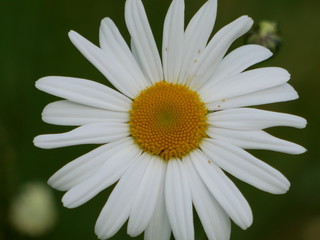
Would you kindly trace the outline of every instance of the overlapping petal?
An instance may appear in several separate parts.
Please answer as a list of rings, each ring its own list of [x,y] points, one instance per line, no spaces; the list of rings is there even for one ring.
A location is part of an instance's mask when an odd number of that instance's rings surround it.
[[[69,31],[69,37],[72,42],[78,49],[116,88],[121,92],[130,98],[134,98],[143,88],[139,80],[132,76],[130,72],[126,68],[133,69],[132,66],[127,66],[121,62],[121,60],[111,51],[107,51],[107,49],[102,50],[74,31]]]
[[[184,0],[173,0],[170,6],[165,19],[164,26],[163,34],[162,53],[162,57],[164,74],[164,78],[167,82],[178,83],[179,75],[183,57],[183,51],[184,29]]]
[[[188,73],[187,79],[187,83],[189,83],[191,88],[196,91],[210,78],[211,78],[221,60],[227,51],[232,42],[247,32],[251,27],[253,23],[252,19],[246,16],[243,16],[224,27],[216,33],[202,53],[197,61],[193,66]]]
[[[59,170],[52,176],[49,178],[48,182],[52,187],[61,191],[66,191],[87,179],[91,176],[111,157],[121,150],[131,146],[133,143],[133,139],[128,137],[129,138],[124,138],[117,141],[112,142],[108,144],[105,144],[74,160],[70,162],[63,167]]]
[[[290,184],[288,180],[278,171],[267,164],[256,158],[247,152],[240,148],[224,142],[216,140],[209,140],[204,141],[201,146],[201,148],[206,155],[216,164],[223,169],[236,177],[259,189],[275,194],[281,194],[286,192],[289,188]]]
[[[166,206],[169,219],[173,234],[176,240],[190,240],[194,239],[193,215],[192,212],[192,201],[190,188],[188,182],[188,178],[185,171],[180,159],[171,159],[168,163],[166,176],[165,189],[165,194]]]
[[[300,154],[305,152],[306,150],[305,148],[297,144],[277,138],[261,130],[255,130],[250,131],[219,128],[215,127],[211,127],[207,129],[207,133],[211,138],[223,141],[239,147],[245,149],[262,149],[275,151],[282,152],[290,154]]]
[[[58,101],[48,104],[44,109],[42,113],[42,120],[47,123],[58,125],[71,126],[77,126],[94,123],[101,122],[116,122],[114,123],[129,122],[129,116],[128,112],[117,111],[113,111],[97,108],[95,108],[65,100],[61,100],[63,101]]]
[[[306,120],[298,116],[288,114],[269,111],[250,108],[239,108],[237,109],[230,109],[216,112],[208,114],[208,122],[212,125],[216,127],[231,129],[240,130],[259,130],[271,127],[280,126],[288,126],[298,128],[304,128],[306,125]]]
[[[266,104],[278,102],[283,102],[293,100],[298,98],[298,94],[289,84],[285,83],[278,86],[246,94],[229,98],[224,98],[220,100],[212,102],[207,104],[208,109],[212,111],[219,110],[236,108],[241,107],[245,107],[249,106]]]
[[[160,194],[163,183],[165,178],[166,164],[163,159],[151,155],[149,160],[148,158],[148,165],[144,175],[138,189],[137,190],[136,195],[129,218],[127,231],[130,236],[134,237],[139,235],[146,229],[150,222],[156,207],[159,198],[161,198]]]
[[[207,102],[222,101],[222,100],[238,96],[249,94],[253,92],[270,88],[280,85],[286,82],[290,79],[290,74],[285,70],[281,68],[273,67],[266,68],[261,68],[248,71],[244,72],[219,83],[208,90],[210,92],[210,96],[207,96],[206,100]]]
[[[131,104],[131,100],[118,92],[104,85],[89,80],[67,77],[63,77],[51,76],[39,79],[36,83],[36,87],[40,90],[59,97],[64,98],[77,103],[93,107],[116,111],[129,111]]]
[[[108,54],[112,53],[112,54],[121,65],[123,65],[128,72],[131,77],[134,78],[134,83],[138,85],[139,89],[143,89],[152,83],[146,79],[144,75],[131,52],[127,44],[121,35],[118,29],[114,23],[110,18],[106,18],[102,20],[100,27],[100,32],[99,36],[100,44],[101,48]]]
[[[229,77],[233,77],[235,75],[239,74],[248,68],[255,64],[265,60],[272,56],[272,52],[266,48],[259,45],[248,45],[242,46],[234,50],[222,59],[217,68],[213,76],[198,90],[201,95],[207,94],[208,90],[215,86],[218,83],[225,80]]]
[[[163,80],[163,74],[161,61],[160,57],[147,17],[143,6],[140,0],[127,0],[125,7],[125,18],[127,27],[132,39],[131,46],[137,61],[142,69],[146,77],[153,83]]]
[[[111,237],[118,231],[128,218],[130,214],[136,195],[138,189],[142,180],[146,170],[149,162],[149,154],[142,154],[139,158],[132,162],[132,164],[128,170],[124,174],[119,181],[113,190],[107,202],[103,208],[99,216],[95,226],[95,231],[99,239],[106,239]]]
[[[125,123],[94,123],[81,126],[71,131],[65,133],[53,134],[40,135],[34,138],[34,143],[36,147],[47,149],[70,146],[74,145],[87,144],[102,144],[114,141],[123,138],[127,137],[129,134],[129,125]]]
[[[205,3],[193,17],[190,21],[185,31],[183,43],[183,58],[180,72],[178,81],[183,84],[186,82],[186,76],[190,68],[196,63],[198,58],[206,46],[207,43],[215,23],[217,7],[217,0],[210,0]]]
[[[165,204],[165,194],[164,189],[165,185],[165,181],[163,181],[161,187],[159,191],[159,196],[156,207],[150,222],[144,233],[144,239],[147,240],[169,240],[171,235],[171,230],[170,223],[168,217],[167,210]]]
[[[190,155],[192,161],[199,175],[205,184],[212,195],[217,200],[224,210],[237,225],[244,229],[248,228],[252,223],[253,219],[251,209],[247,201],[234,184],[222,171],[219,167],[216,166],[214,162],[207,157],[199,150],[194,150]]]
[[[185,167],[187,173],[192,195],[192,200],[201,222],[203,226],[207,236],[209,240],[229,240],[231,232],[231,224],[230,220],[228,216],[221,206],[210,193],[200,177],[193,164],[190,156],[186,156],[182,161]]]
[[[138,161],[139,156],[141,152],[136,146],[131,145],[114,154],[108,159],[105,162],[95,173],[83,181],[76,185],[66,192],[62,199],[62,201],[65,207],[72,208],[78,207],[91,199],[104,189],[110,186],[117,181],[118,181],[130,164],[130,163],[134,161]]]

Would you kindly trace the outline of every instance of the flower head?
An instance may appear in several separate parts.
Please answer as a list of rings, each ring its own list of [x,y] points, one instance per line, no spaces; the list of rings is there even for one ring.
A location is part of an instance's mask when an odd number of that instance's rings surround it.
[[[269,58],[272,54],[268,49],[257,45],[246,45],[226,54],[230,45],[249,30],[254,22],[244,15],[223,28],[209,40],[215,21],[217,4],[215,0],[208,0],[184,28],[184,0],[173,0],[165,19],[161,60],[141,0],[126,0],[125,19],[131,38],[131,47],[129,48],[114,23],[108,18],[102,20],[100,31],[100,49],[72,30],[69,34],[70,39],[79,50],[113,85],[118,91],[89,80],[66,77],[46,77],[37,81],[36,88],[65,99],[49,104],[44,110],[42,116],[44,121],[50,124],[80,126],[67,133],[43,135],[34,138],[35,145],[42,148],[53,148],[81,144],[104,144],[67,164],[49,179],[49,184],[58,190],[67,191],[62,200],[66,207],[73,208],[85,203],[106,188],[117,182],[96,223],[95,232],[101,240],[112,237],[128,219],[127,233],[131,236],[136,236],[144,232],[146,240],[169,239],[172,231],[176,240],[194,239],[192,204],[194,205],[209,239],[225,240],[230,238],[230,218],[244,230],[252,224],[252,213],[248,203],[235,185],[226,175],[224,171],[264,191],[276,194],[286,193],[290,184],[280,172],[248,153],[243,149],[265,149],[293,154],[301,154],[306,150],[298,145],[269,135],[262,129],[277,126],[305,127],[307,121],[297,116],[256,109],[249,106],[292,100],[298,98],[297,92],[287,83],[291,76],[285,69],[273,67],[244,71],[255,64]]]

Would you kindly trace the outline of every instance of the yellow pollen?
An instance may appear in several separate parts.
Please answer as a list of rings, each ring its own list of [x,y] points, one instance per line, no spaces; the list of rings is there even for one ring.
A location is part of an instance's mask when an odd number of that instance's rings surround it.
[[[144,151],[161,157],[166,160],[173,158],[181,158],[192,150],[198,148],[201,141],[206,135],[207,125],[207,116],[208,111],[198,94],[184,85],[169,83],[163,81],[157,83],[152,86],[145,89],[133,100],[132,107],[130,113],[130,120],[129,122],[131,134],[135,141]]]

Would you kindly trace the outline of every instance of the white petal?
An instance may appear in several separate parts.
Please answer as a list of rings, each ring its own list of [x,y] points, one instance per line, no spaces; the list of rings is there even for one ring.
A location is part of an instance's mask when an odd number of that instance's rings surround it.
[[[131,37],[130,43],[132,54],[135,59],[137,63],[140,67],[142,69],[143,69],[143,65],[139,56],[139,54],[134,42],[132,38]],[[152,80],[150,78],[149,79],[146,73],[144,73],[147,79],[148,78],[151,82]]]
[[[277,86],[286,82],[290,79],[290,75],[285,69],[274,67],[269,67],[267,68],[261,68],[248,71],[242,73],[234,76],[224,81],[220,82],[216,85],[211,88],[208,88],[208,95],[206,99],[207,102],[220,101],[233,97],[239,96],[270,88]]]
[[[232,42],[247,32],[251,27],[253,23],[252,19],[246,16],[243,16],[229,24],[223,28],[217,33],[214,36],[202,53],[198,60],[190,70],[187,83],[190,83],[190,87],[195,91],[199,89],[212,75],[216,69]]]
[[[139,59],[140,65],[145,75],[150,81],[154,83],[163,80],[163,75],[160,57],[148,20],[143,6],[140,0],[127,0],[125,7],[125,18],[127,27],[132,39],[134,47],[136,48],[136,52]]]
[[[199,91],[200,94],[211,86],[213,86],[219,82],[222,81],[228,77],[231,77],[238,74],[255,64],[265,60],[272,56],[272,52],[266,48],[262,46],[258,45],[246,45],[238,48],[234,50],[225,57],[223,59],[217,68],[214,74],[211,79],[204,84]]]
[[[218,167],[199,150],[194,150],[190,155],[191,159],[199,174],[201,178],[211,193],[234,222],[242,228],[245,229],[249,227],[252,223],[253,219],[251,210],[249,204],[234,184],[222,171],[219,167]]]
[[[228,216],[219,204],[210,193],[197,172],[194,166],[190,157],[186,156],[182,162],[184,165],[187,172],[189,182],[192,194],[192,200],[199,217],[207,236],[209,240],[229,240],[231,231],[231,224],[230,220]]]
[[[212,31],[215,21],[216,17],[217,5],[217,0],[210,0],[204,4],[194,16],[190,21],[186,29],[184,37],[183,48],[183,59],[179,79],[181,83],[185,83],[185,78],[187,73],[192,66],[197,60],[201,53],[205,47]]]
[[[212,138],[226,142],[244,149],[263,149],[275,151],[282,152],[290,154],[298,154],[305,153],[306,149],[299,145],[294,143],[277,138],[261,130],[253,131],[246,131],[227,129],[212,127],[208,127],[207,134]]]
[[[69,37],[72,42],[85,57],[114,85],[117,89],[130,98],[134,98],[140,91],[144,89],[136,80],[130,73],[127,69],[132,69],[134,66],[128,66],[119,61],[117,57],[111,51],[107,51],[107,49],[102,50],[74,31],[69,31]]]
[[[68,146],[84,144],[101,144],[106,143],[120,139],[125,137],[129,135],[129,128],[128,124],[124,123],[95,123],[81,126],[71,131],[65,133],[55,134],[40,135],[34,138],[34,145],[40,148],[48,149]]]
[[[92,123],[103,122],[116,122],[114,123],[123,122],[129,122],[129,112],[110,111],[103,109],[96,108],[72,102],[67,100],[61,100],[63,101],[58,101],[48,104],[44,109],[42,113],[42,118],[44,122],[52,124],[68,126],[78,126]]]
[[[104,18],[101,23],[100,30],[100,45],[102,49],[106,51],[106,53],[112,52],[113,56],[117,58],[118,62],[126,66],[126,69],[132,78],[134,78],[135,82],[140,87],[138,88],[143,89],[150,85],[150,82],[146,80],[143,73],[140,68],[132,54],[127,44],[116,26],[113,21],[109,18]]]
[[[289,84],[285,83],[278,86],[258,91],[236,97],[228,98],[221,99],[221,100],[209,103],[206,104],[209,110],[217,110],[234,108],[248,106],[267,104],[271,103],[288,101],[293,100],[298,98],[298,94]],[[202,98],[208,100],[208,95]]]
[[[216,127],[233,129],[242,130],[260,130],[266,128],[278,126],[288,126],[298,128],[304,128],[306,125],[306,120],[298,116],[293,115],[289,114],[275,112],[256,109],[250,108],[241,108],[237,109],[231,109],[215,112],[208,115],[208,122]]]
[[[163,34],[162,53],[163,67],[164,73],[164,77],[167,82],[171,82],[176,83],[178,82],[181,65],[182,61],[183,53],[184,26],[184,0],[173,0],[170,6],[165,19],[164,26]]]
[[[147,240],[169,240],[171,235],[171,231],[169,219],[168,220],[167,210],[165,204],[165,194],[164,189],[165,183],[164,179],[163,179],[160,190],[159,196],[156,207],[151,220],[149,224],[144,233],[144,239]]]
[[[128,223],[127,233],[132,237],[138,236],[140,234],[146,229],[153,215],[158,199],[163,197],[159,195],[164,193],[160,191],[164,180],[166,168],[166,164],[163,159],[151,156],[150,157],[148,166],[141,182],[134,201],[130,215]]]
[[[133,143],[133,139],[129,138],[125,138],[120,140],[103,145],[84,155],[70,162],[63,167],[59,170],[48,180],[48,184],[52,186],[52,187],[61,191],[67,191],[81,182],[87,179],[91,176],[112,156],[121,150],[130,147]]]
[[[180,159],[172,159],[168,162],[166,179],[165,186],[165,196],[167,211],[170,223],[173,233],[176,240],[190,240],[194,239],[193,215],[192,210],[192,204],[191,193],[189,188],[188,179],[183,166]]]
[[[108,159],[106,161],[95,173],[88,178],[72,188],[63,196],[62,201],[65,207],[70,208],[74,208],[79,206],[85,203],[94,197],[99,193],[119,180],[119,179],[130,165],[130,164],[138,159],[141,153],[141,151],[135,146],[132,145],[128,147],[119,151]]]
[[[270,193],[277,194],[282,194],[288,191],[290,184],[288,180],[278,171],[267,164],[256,158],[247,152],[242,149],[227,143],[222,142],[217,140],[206,140],[202,143],[201,148],[208,157],[220,167],[231,174],[243,181],[257,188]]]
[[[67,99],[74,102],[86,105],[93,107],[100,108],[108,110],[121,111],[127,111],[130,109],[132,101],[123,95],[116,91],[104,85],[88,80],[76,78],[66,77],[50,76],[52,77],[46,77],[39,79],[36,83],[36,87],[40,90],[59,97]]]
[[[142,154],[139,158],[134,160],[131,166],[124,174],[112,192],[107,202],[103,208],[99,216],[95,226],[95,231],[99,239],[106,239],[111,237],[118,231],[128,218],[131,211],[134,200],[145,172],[148,165],[148,154]]]

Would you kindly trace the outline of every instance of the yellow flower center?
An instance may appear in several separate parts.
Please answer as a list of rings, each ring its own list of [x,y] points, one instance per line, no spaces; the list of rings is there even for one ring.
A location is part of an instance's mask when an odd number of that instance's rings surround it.
[[[183,85],[168,83],[163,81],[157,83],[152,86],[145,89],[133,100],[132,107],[130,113],[130,120],[129,122],[131,134],[135,141],[144,151],[161,157],[166,160],[173,158],[181,158],[192,150],[198,148],[202,138],[206,136],[207,122],[207,109],[196,92]]]

